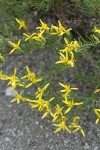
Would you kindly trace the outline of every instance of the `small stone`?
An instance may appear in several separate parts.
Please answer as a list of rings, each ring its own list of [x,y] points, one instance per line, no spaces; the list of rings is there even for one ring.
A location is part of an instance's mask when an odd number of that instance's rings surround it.
[[[6,96],[10,96],[14,97],[18,92],[17,90],[12,90],[12,87],[10,86],[6,88],[5,93]]]
[[[43,129],[43,127],[44,126],[40,125],[40,128]]]
[[[99,150],[99,147],[95,147],[94,150]]]
[[[47,134],[46,133],[45,138],[48,138],[49,136],[49,134]]]
[[[12,140],[8,137],[6,137],[5,140],[6,142],[10,142]]]
[[[85,143],[84,149],[86,150],[90,148],[91,147],[87,144],[89,143]]]
[[[64,144],[65,146],[69,143],[68,142],[67,140],[64,140]]]
[[[34,122],[36,123],[34,124],[39,125],[39,122],[37,121]]]

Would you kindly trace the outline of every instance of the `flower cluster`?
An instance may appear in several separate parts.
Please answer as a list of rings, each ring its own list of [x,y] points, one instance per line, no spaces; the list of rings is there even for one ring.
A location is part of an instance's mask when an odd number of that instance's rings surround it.
[[[79,130],[80,130],[83,136],[85,136],[85,134],[81,126],[76,123],[75,118],[80,118],[79,116],[75,116],[74,119],[74,121],[69,124],[69,121],[68,116],[71,111],[74,107],[78,107],[81,105],[83,105],[83,102],[77,102],[74,100],[69,100],[69,96],[72,91],[74,90],[78,90],[78,88],[73,88],[69,85],[61,83],[58,84],[62,87],[64,88],[58,92],[62,93],[62,97],[61,104],[57,103],[57,101],[55,97],[52,97],[48,99],[45,99],[44,96],[46,90],[49,86],[50,84],[48,83],[41,87],[37,87],[37,91],[35,93],[35,98],[33,99],[27,98],[29,97],[25,97],[21,94],[24,94],[24,90],[20,93],[16,93],[15,96],[15,98],[11,100],[11,102],[15,102],[18,104],[21,102],[27,102],[31,107],[32,108],[36,108],[39,110],[37,111],[43,112],[42,119],[46,117],[48,115],[50,115],[52,118],[53,125],[57,127],[57,128],[55,131],[55,133],[61,130],[65,130],[70,133],[70,134]],[[8,85],[11,85],[12,87],[11,91],[12,90],[17,87],[20,86],[27,88],[34,84],[39,83],[37,82],[42,82],[42,78],[37,78],[35,73],[30,71],[29,67],[27,65],[26,67],[27,75],[23,76],[19,78],[16,75],[16,69],[14,69],[14,74],[9,76],[3,74],[1,70],[0,73],[0,79],[2,80],[6,80],[8,81]],[[26,79],[31,82],[27,85],[26,86],[25,81],[23,82],[24,79]],[[53,100],[54,102],[55,100],[55,104],[53,104]],[[52,106],[53,105],[53,108]],[[76,130],[73,130],[74,129]]]
[[[30,70],[28,66],[26,66],[26,68],[27,74],[21,77],[17,77],[17,70],[15,67],[13,75],[4,75],[0,69],[0,80],[4,80],[9,82],[8,83],[7,85],[11,85],[12,87],[11,91],[12,90],[18,87],[22,87],[23,88],[22,92],[18,93],[16,93],[14,98],[10,101],[12,102],[16,102],[18,104],[21,102],[27,102],[31,108],[35,108],[39,111],[42,112],[42,119],[49,115],[51,116],[53,124],[56,128],[55,133],[61,130],[67,131],[70,134],[75,132],[80,131],[84,138],[85,134],[83,129],[79,124],[80,117],[77,110],[81,110],[82,106],[84,105],[84,101],[77,100],[71,96],[71,95],[74,90],[76,91],[80,89],[71,87],[70,84],[68,84],[59,82],[58,85],[60,85],[60,88],[64,88],[59,91],[58,92],[60,96],[60,101],[57,100],[57,97],[53,96],[46,99],[45,95],[48,97],[45,93],[47,92],[45,92],[50,85],[50,83],[43,83],[44,80],[43,77],[38,77],[34,72]],[[36,28],[36,32],[30,33],[28,31],[24,20],[20,20],[16,18],[16,20],[19,25],[19,29],[23,28],[26,32],[23,33],[25,42],[29,41],[33,41],[37,43],[41,43],[45,44],[46,42],[46,34],[50,35],[52,38],[52,36],[56,36],[59,38],[64,36],[65,35],[70,35],[71,28],[67,29],[64,28],[60,21],[58,21],[58,26],[52,25],[50,26],[52,27],[48,27],[48,25],[40,19],[40,26]],[[71,41],[70,41],[66,38],[64,38],[64,48],[58,51],[59,55],[59,60],[54,64],[65,64],[73,68],[75,64],[75,58],[74,60],[75,53],[79,51],[80,46],[79,42],[75,40]],[[33,85],[37,85],[37,89],[33,98],[31,98],[24,96],[24,91]],[[9,54],[12,54],[15,50],[21,51],[21,39],[19,39],[18,42],[14,43],[10,41],[8,41],[9,43],[12,47],[12,49]],[[96,125],[100,120],[100,109],[98,108],[94,108],[94,111],[97,117],[96,122],[95,120]],[[95,27],[94,27],[93,31],[100,34],[100,30]],[[94,34],[93,36],[94,40],[98,42],[99,40]],[[94,90],[94,94],[98,92],[100,92],[100,89]],[[2,55],[0,54],[0,59],[4,59]],[[43,86],[38,86],[39,83],[43,84],[41,85]],[[75,114],[74,112],[75,109]]]
[[[2,74],[2,70],[0,70],[0,79],[3,80],[7,80],[8,82],[7,86],[8,85],[11,85],[12,87],[12,89],[14,89],[19,86],[25,86],[27,88],[33,84],[34,84],[41,81],[43,79],[41,78],[37,78],[35,73],[30,71],[27,65],[26,68],[26,69],[28,73],[27,75],[20,78],[16,76],[17,71],[15,67],[14,72],[14,74],[9,76]],[[27,85],[26,86],[22,80],[23,79],[25,79],[26,77],[28,81],[29,81],[31,82]]]
[[[46,41],[45,35],[48,34],[51,36],[56,36],[60,37],[64,35],[70,35],[70,31],[72,30],[71,28],[67,29],[65,29],[63,25],[62,25],[60,21],[58,21],[58,26],[54,26],[52,23],[51,27],[47,27],[49,26],[40,19],[40,26],[38,27],[36,27],[36,32],[34,32],[30,34],[29,32],[27,33],[23,33],[23,34],[25,37],[25,41],[27,41],[31,40],[35,42],[42,42],[44,45]],[[80,46],[79,45],[78,41],[75,40],[70,42],[68,39],[64,38],[65,44],[64,49],[60,50],[59,51],[59,56],[60,60],[54,63],[57,64],[66,64],[72,67],[74,67],[74,52],[77,52]],[[13,48],[10,52],[9,54],[13,53],[16,50],[20,50],[21,48],[20,49],[20,44],[21,40],[17,40],[19,41],[16,43],[14,43],[10,41],[8,41],[9,43]],[[24,21],[22,20],[20,20],[16,18],[16,20],[19,25],[19,29],[23,28],[25,29],[27,29]],[[26,31],[28,30],[24,30]]]
[[[65,44],[66,44],[64,49],[58,51],[61,51],[59,52],[60,56],[60,61],[57,61],[56,64],[61,63],[71,65],[69,66],[74,67],[74,52],[77,52],[79,47],[79,45],[77,41],[75,40],[70,42],[65,38],[64,37]]]

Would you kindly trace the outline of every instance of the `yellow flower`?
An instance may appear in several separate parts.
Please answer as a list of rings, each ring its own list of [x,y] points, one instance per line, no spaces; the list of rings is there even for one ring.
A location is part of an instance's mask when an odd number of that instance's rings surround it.
[[[40,18],[40,23],[41,27],[37,27],[36,29],[39,29],[45,31],[51,29],[46,25],[48,24],[44,23]]]
[[[30,71],[27,65],[26,67],[27,75],[26,75],[22,77],[21,78],[21,79],[28,78],[29,82],[30,81],[32,82],[30,83],[25,87],[27,88],[33,84],[41,81],[43,79],[41,78],[36,78],[36,77],[35,73]]]
[[[33,34],[29,35],[25,33],[22,34],[27,37],[25,40],[26,41],[30,39],[32,39],[38,41],[38,42],[44,39],[43,35],[44,31],[45,30],[42,31],[41,29],[41,32],[35,33],[37,32],[31,33]]]
[[[45,38],[43,36],[44,31],[42,31],[37,33],[31,38],[39,42],[40,41]]]
[[[36,93],[36,98],[41,97],[42,97],[43,94],[46,89],[48,88],[49,84],[48,82],[43,88],[38,87],[38,89]]]
[[[73,128],[71,129],[76,128],[76,129],[72,131],[73,133],[79,131],[80,130],[82,134],[83,137],[85,137],[85,135],[84,131],[80,125],[77,125],[77,120],[81,119],[79,118],[81,117],[77,116],[75,118],[74,116],[73,122],[72,122],[70,126],[69,124],[69,128]]]
[[[53,121],[52,119],[53,122],[58,119],[59,115],[61,118],[63,116],[62,109],[64,108],[61,107],[57,104],[56,103],[55,112],[53,115]]]
[[[70,52],[74,51],[77,52],[77,51],[79,47],[79,45],[77,41],[75,40],[76,41],[71,41],[71,43],[69,43],[69,41],[65,38],[64,37],[65,44],[66,42],[66,47],[63,49],[59,51],[63,52],[67,52],[65,51]]]
[[[78,116],[74,117],[72,124],[73,125],[77,123],[77,122],[80,118],[81,117]]]
[[[100,29],[98,29],[95,25],[93,31],[93,32],[100,33]]]
[[[62,115],[62,111],[63,107],[62,109],[58,104],[56,104],[55,111],[55,115],[60,115],[58,114]]]
[[[52,101],[56,98],[54,97],[50,98],[49,100],[45,100],[43,106],[43,107],[47,108],[51,107],[49,105],[51,101]]]
[[[59,51],[63,52],[67,52],[65,51],[69,52],[73,50],[72,44],[70,44],[68,40],[65,38],[64,37],[65,44],[66,42],[66,47],[62,50]]]
[[[78,41],[74,40],[73,42],[72,40],[72,46],[74,51],[75,51],[76,53],[79,48],[80,47]]]
[[[70,28],[66,30],[62,25],[60,21],[58,21],[58,27],[53,25],[51,27],[51,33],[52,35],[56,35],[57,34],[59,36],[61,36],[66,33],[70,33],[68,32],[73,29]],[[54,28],[55,32],[52,32]]]
[[[85,137],[85,135],[84,131],[80,125],[74,125],[73,128],[77,128],[73,131],[73,133],[79,131],[80,129],[81,132],[83,137]]]
[[[34,100],[29,100],[27,101],[32,103],[29,103],[32,109],[33,108],[38,108],[39,111],[43,111],[44,107],[44,100],[43,99],[39,97],[38,99]]]
[[[54,97],[46,101],[44,100],[40,97],[39,98],[35,100],[31,100],[29,99],[25,101],[30,102],[29,104],[31,105],[31,108],[38,108],[39,111],[44,111],[42,110],[46,109],[46,111],[42,117],[43,118],[47,116],[48,114],[53,115],[53,113],[52,113],[49,105],[52,100],[54,100]]]
[[[58,124],[53,124],[53,125],[58,127],[55,131],[54,133],[59,132],[61,130],[65,130],[69,132],[71,135],[71,132],[63,120],[62,122],[61,122]]]
[[[29,35],[25,33],[22,34],[27,37],[25,40],[26,41],[30,39],[32,39],[33,36],[37,34],[35,33],[31,33],[33,34]]]
[[[59,55],[60,53],[60,61],[57,61],[56,64],[61,63],[67,63],[68,61],[68,53],[66,51],[66,56],[60,52]]]
[[[13,90],[14,88],[15,90],[16,86],[23,86],[23,85],[20,80],[16,75],[16,67],[14,70],[14,75],[10,76],[5,76],[6,81],[7,80],[11,80],[8,82],[8,85],[11,85]]]
[[[9,54],[13,53],[15,50],[20,49],[20,45],[21,39],[19,39],[17,43],[14,43],[10,41],[8,41],[10,45],[11,43],[11,45],[13,48],[10,52]]]
[[[96,109],[95,107],[94,111],[98,118],[96,119],[95,123],[98,124],[100,120],[100,109]]]
[[[95,93],[100,92],[100,89],[97,89],[93,92]]]
[[[60,53],[60,60],[55,63],[57,64],[62,63],[63,64],[67,64],[71,66],[72,67],[74,67],[74,55],[75,54],[71,53],[71,57],[70,61],[68,57],[68,53],[67,51],[65,56],[64,54],[60,52],[59,55]]]
[[[52,109],[50,107],[50,102],[54,100],[54,97],[52,97],[52,98],[43,102],[43,107],[45,108],[45,112],[42,117],[42,119],[45,118],[49,113],[52,117],[53,116]]]
[[[20,20],[16,18],[17,19],[15,19],[16,21],[19,25],[19,29],[23,28],[26,29],[25,21],[24,20]]]
[[[47,115],[51,114],[49,115],[53,116],[52,109],[50,108],[46,108],[46,112],[43,114],[42,119],[44,119]]]
[[[22,100],[23,103],[26,99],[26,98],[22,96],[22,93],[24,92],[19,93],[21,94],[16,93],[15,98],[11,100],[11,103],[15,102],[16,100],[17,102],[18,105]]]
[[[70,123],[69,128],[73,128],[77,123],[77,121],[81,119],[79,118],[81,117],[77,116],[75,117],[74,118],[72,123],[71,121],[71,125]]]
[[[66,97],[65,98],[64,102],[63,100],[62,102],[66,104],[68,107],[64,114],[67,114],[74,106],[78,106],[83,104],[83,102],[78,103],[80,102],[74,102],[74,100],[68,101]]]
[[[77,88],[71,88],[70,85],[65,85],[67,84],[58,83],[65,89],[59,91],[61,92],[65,92],[64,96],[65,95],[66,96],[73,90],[80,90]]]
[[[56,120],[56,122],[62,122],[63,120],[65,123],[68,119],[68,117],[66,115],[65,117],[63,113],[61,116],[60,114]]]

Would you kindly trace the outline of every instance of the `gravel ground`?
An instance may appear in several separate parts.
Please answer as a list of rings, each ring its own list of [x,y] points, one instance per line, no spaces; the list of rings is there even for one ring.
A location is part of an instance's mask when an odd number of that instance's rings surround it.
[[[35,110],[30,108],[26,103],[21,104],[17,105],[14,103],[11,104],[10,101],[12,97],[8,96],[5,95],[6,88],[7,88],[4,81],[0,82],[0,150],[99,150],[100,148],[100,125],[95,125],[92,119],[88,120],[84,119],[83,125],[86,135],[84,139],[79,132],[72,135],[67,134],[69,133],[64,132],[60,132],[56,134],[54,132],[55,128],[52,125],[49,118],[47,117],[46,119],[42,120],[41,118],[41,114]],[[19,55],[11,55],[7,58],[7,62],[4,66],[0,66],[1,69],[3,69],[4,73],[8,73],[8,74],[13,71],[15,67],[21,71],[19,72],[23,72],[23,69],[24,71],[26,65],[31,66],[33,62],[34,70],[36,71],[40,64],[35,63],[35,61],[37,61],[43,56],[37,57],[34,54],[34,58],[31,53],[24,57],[23,57]],[[38,72],[42,71],[38,69]]]

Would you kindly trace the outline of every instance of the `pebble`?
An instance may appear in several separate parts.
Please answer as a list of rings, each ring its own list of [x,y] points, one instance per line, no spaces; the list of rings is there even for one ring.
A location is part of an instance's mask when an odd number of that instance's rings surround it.
[[[5,91],[5,95],[8,96],[14,97],[16,94],[17,92],[18,94],[18,91],[14,89],[15,90],[10,89],[13,87],[10,86],[8,87],[7,87]]]
[[[39,122],[37,121],[34,122],[36,123],[34,124],[39,125]]]
[[[94,150],[99,150],[99,147],[95,147]]]
[[[6,142],[10,142],[12,140],[8,137],[6,137],[5,140]]]
[[[89,147],[88,143],[85,143],[84,149],[87,150],[89,150],[90,146]]]

